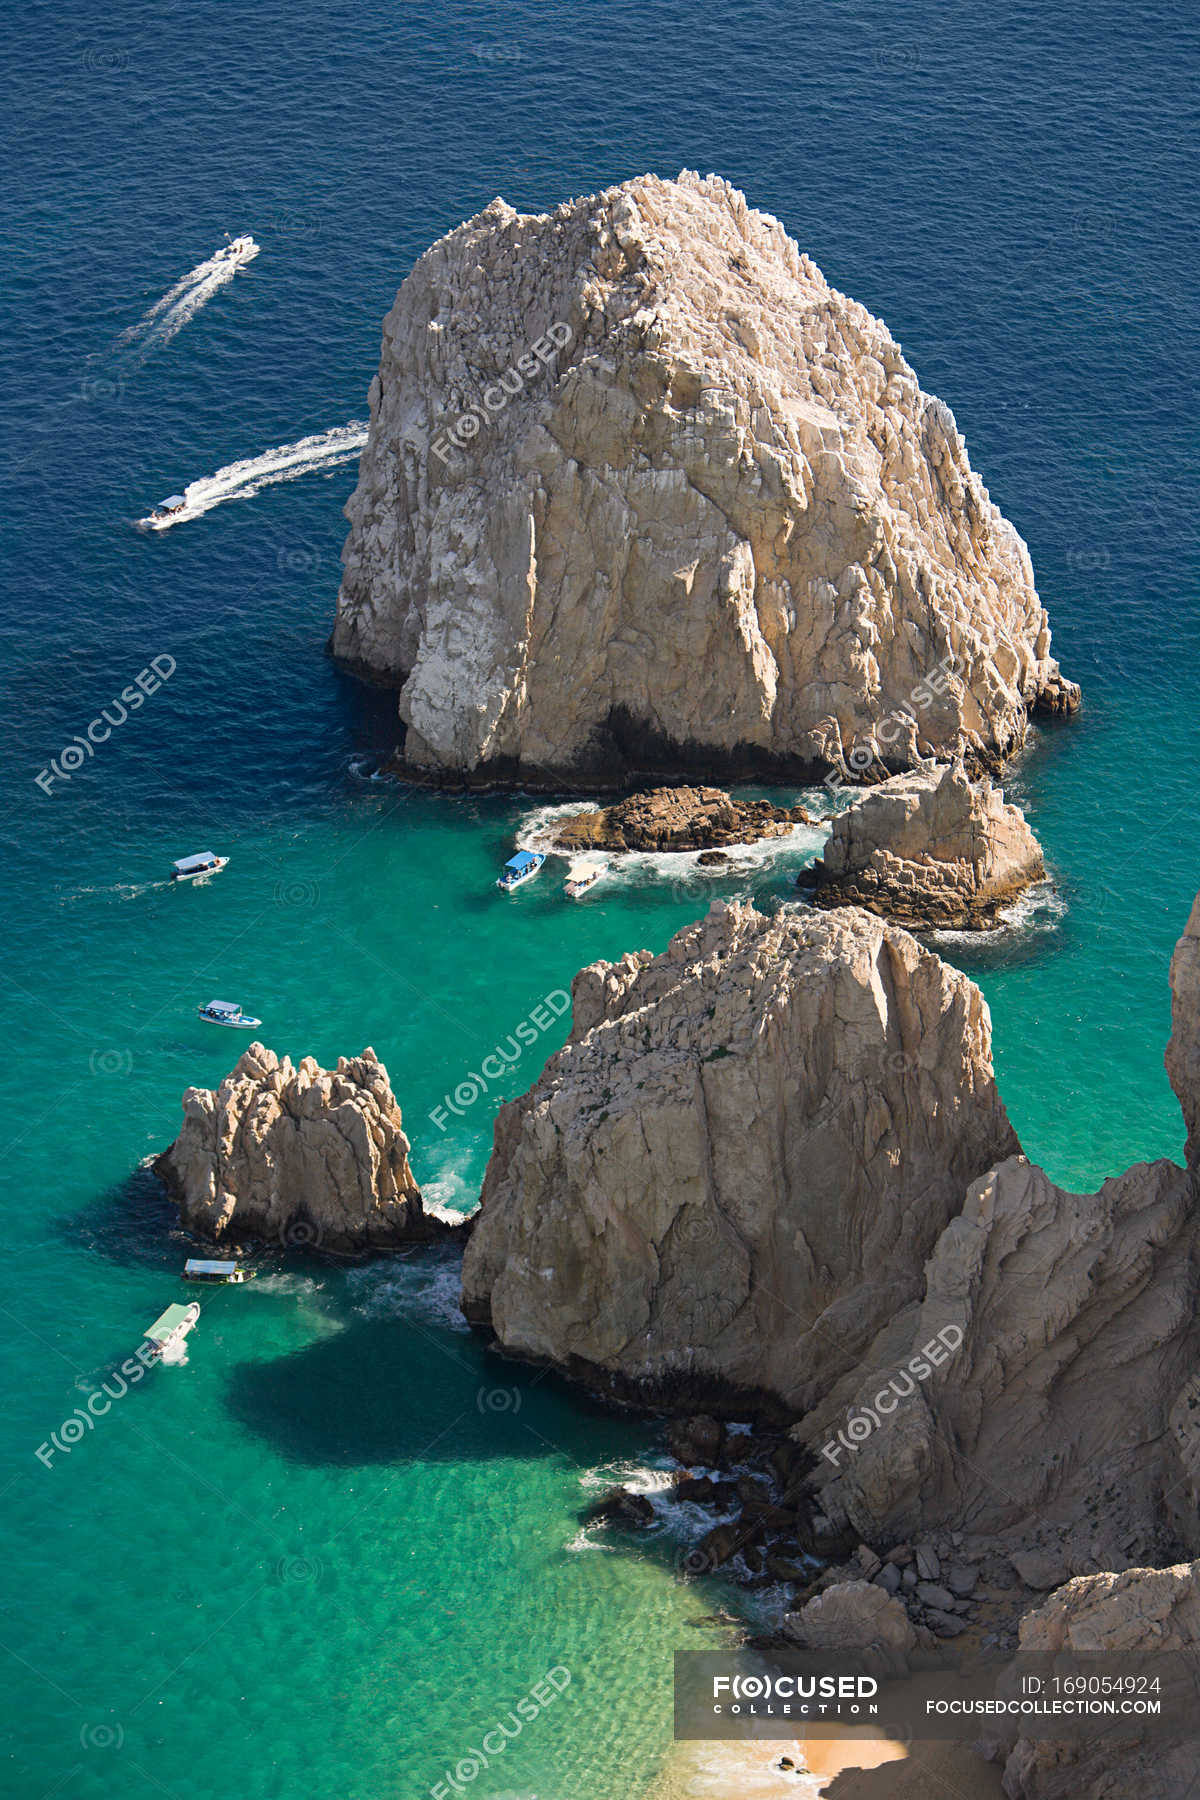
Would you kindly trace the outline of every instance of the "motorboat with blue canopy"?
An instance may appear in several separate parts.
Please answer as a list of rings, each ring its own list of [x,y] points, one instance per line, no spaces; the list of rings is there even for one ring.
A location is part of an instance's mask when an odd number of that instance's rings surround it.
[[[497,885],[502,891],[511,892],[535,876],[544,864],[546,857],[544,853],[524,851],[520,851],[507,861]]]

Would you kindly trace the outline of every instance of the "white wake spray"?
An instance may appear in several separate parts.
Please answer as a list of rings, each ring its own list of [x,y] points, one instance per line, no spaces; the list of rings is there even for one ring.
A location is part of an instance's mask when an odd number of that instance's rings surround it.
[[[117,340],[115,348],[134,367],[140,366],[153,351],[168,343],[220,288],[226,284],[259,253],[259,247],[251,236],[234,239],[187,273],[151,307],[137,324],[127,329]]]
[[[357,458],[367,440],[367,423],[353,420],[346,425],[269,450],[258,457],[240,460],[185,486],[183,508],[163,518],[148,517],[138,522],[143,528],[161,530],[200,516],[226,501],[251,498],[263,487],[291,480],[313,473],[332,470]]]

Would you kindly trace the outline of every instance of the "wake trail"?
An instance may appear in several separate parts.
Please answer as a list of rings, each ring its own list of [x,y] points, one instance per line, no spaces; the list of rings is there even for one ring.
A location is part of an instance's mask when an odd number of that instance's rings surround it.
[[[122,353],[133,367],[140,367],[153,351],[167,344],[211,298],[259,253],[259,247],[252,237],[243,237],[225,245],[190,271],[152,305],[137,324],[130,327],[117,338],[113,349]]]
[[[307,474],[333,470],[357,458],[367,441],[367,423],[353,420],[346,425],[273,448],[258,457],[239,460],[185,486],[183,508],[165,518],[138,521],[143,528],[162,530],[200,516],[227,501],[251,498],[264,487],[296,479]]]

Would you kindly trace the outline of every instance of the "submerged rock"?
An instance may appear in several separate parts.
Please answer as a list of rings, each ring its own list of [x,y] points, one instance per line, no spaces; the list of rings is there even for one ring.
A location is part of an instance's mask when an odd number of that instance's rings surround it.
[[[992,1078],[989,1012],[976,986],[907,936],[863,912],[762,915],[748,905],[716,903],[706,919],[681,931],[657,959],[645,952],[581,970],[573,986],[573,1034],[528,1094],[500,1109],[477,1222],[463,1262],[463,1305],[469,1319],[490,1324],[503,1348],[583,1373],[594,1385],[727,1411],[749,1393],[796,1413],[814,1404],[857,1361],[881,1327],[921,1293],[923,1263],[974,1177],[1019,1147]]]
[[[580,813],[555,820],[553,830],[555,848],[570,853],[587,850],[662,852],[707,851],[702,861],[724,860],[713,847],[746,843],[788,834],[797,825],[811,822],[804,807],[778,807],[767,801],[744,801],[714,787],[674,787],[636,795],[604,809]]]
[[[1002,911],[1045,874],[1041,850],[1022,813],[988,782],[972,783],[961,762],[897,775],[875,787],[834,820],[832,834],[821,859],[799,877],[813,903],[822,907],[859,905],[912,928],[991,928]]]
[[[643,176],[540,215],[520,215],[500,199],[433,245],[408,274],[386,319],[330,647],[360,673],[399,685],[405,768],[429,778],[590,786],[638,773],[859,770],[969,751],[992,764],[1023,742],[1029,709],[1072,710],[1079,690],[1060,677],[1025,543],[989,499],[946,404],[926,394],[883,323],[833,287],[781,227],[723,180],[685,172],[675,181]]]
[[[176,1140],[154,1165],[179,1206],[182,1225],[199,1236],[218,1241],[248,1235],[287,1245],[350,1252],[446,1237],[464,1228],[425,1209],[409,1164],[409,1144],[385,1069],[369,1047],[357,1058],[340,1058],[335,1071],[324,1070],[309,1056],[295,1067],[256,1041],[216,1090],[189,1088],[183,1096],[184,1124]]]

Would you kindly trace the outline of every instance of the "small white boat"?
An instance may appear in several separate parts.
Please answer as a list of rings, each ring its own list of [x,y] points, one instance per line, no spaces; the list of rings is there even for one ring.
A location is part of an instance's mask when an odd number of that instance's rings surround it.
[[[573,899],[581,897],[585,893],[606,873],[606,865],[588,860],[578,860],[571,863],[563,891],[565,896]]]
[[[215,1260],[190,1258],[185,1261],[184,1278],[189,1281],[213,1284],[241,1284],[254,1277],[255,1270],[243,1268],[234,1260]]]
[[[259,1018],[246,1014],[239,1004],[215,1000],[197,1008],[200,1020],[234,1028],[251,1029],[261,1026],[263,1021]]]
[[[145,1361],[157,1361],[166,1356],[170,1358],[181,1348],[184,1340],[199,1319],[200,1309],[198,1302],[187,1305],[177,1303],[168,1307],[144,1333],[143,1349],[148,1348]]]
[[[256,252],[259,248],[252,236],[244,235],[231,239],[226,235],[226,243],[215,253],[214,260],[221,262],[238,261]]]
[[[206,851],[182,858],[172,863],[171,880],[192,879],[218,872],[228,865],[229,858]]]
[[[539,872],[546,859],[546,854],[538,852],[520,851],[506,862],[503,873],[496,883],[503,892],[511,892],[531,879]]]

